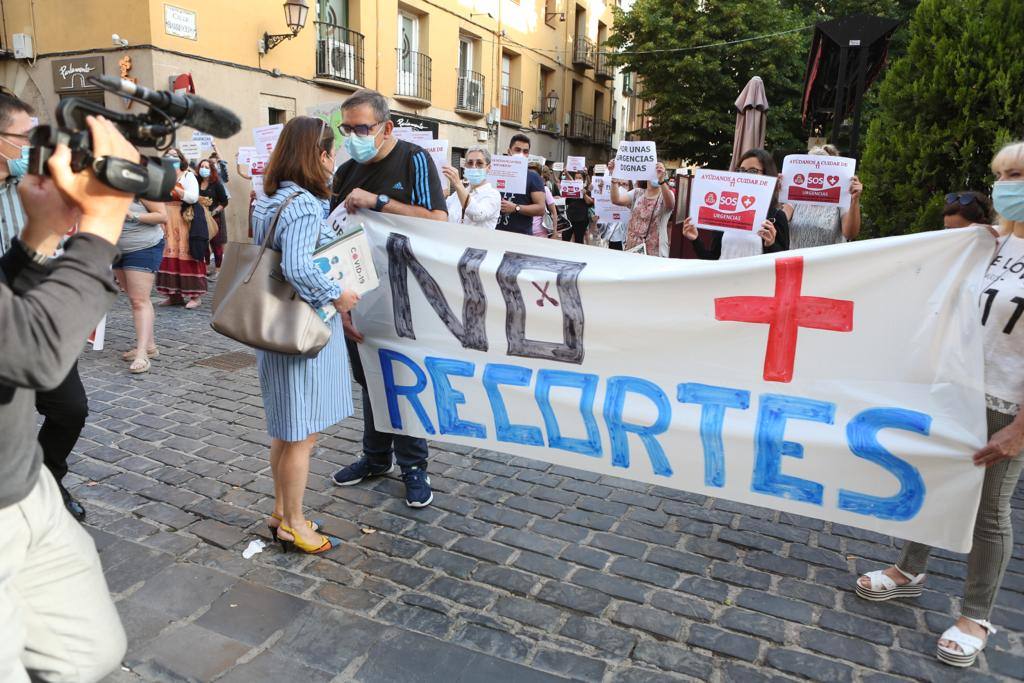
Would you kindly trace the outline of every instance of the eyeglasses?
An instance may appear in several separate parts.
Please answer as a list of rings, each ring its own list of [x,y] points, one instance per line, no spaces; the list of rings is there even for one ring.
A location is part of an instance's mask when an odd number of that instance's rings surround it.
[[[464,164],[464,168],[485,168],[487,163],[483,160],[477,160],[471,161],[467,160]]]
[[[735,170],[742,173],[754,174],[763,175],[763,170],[755,167],[740,167]]]
[[[945,203],[948,205],[957,202],[962,206],[967,206],[977,201],[977,196],[971,192],[961,192],[959,193],[949,193],[945,195]]]
[[[383,122],[379,121],[372,124],[359,124],[354,126],[350,126],[345,124],[340,124],[338,128],[345,135],[350,135],[353,133],[360,136],[368,136],[372,134],[373,129]]]

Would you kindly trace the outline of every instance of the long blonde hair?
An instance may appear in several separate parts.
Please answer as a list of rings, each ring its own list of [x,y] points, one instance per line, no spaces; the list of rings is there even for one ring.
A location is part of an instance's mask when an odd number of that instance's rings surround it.
[[[991,168],[993,173],[997,174],[1009,168],[1016,168],[1024,170],[1024,140],[1005,144],[995,155],[991,163]],[[999,215],[999,234],[1004,235],[1009,234],[1013,229],[1013,221]]]

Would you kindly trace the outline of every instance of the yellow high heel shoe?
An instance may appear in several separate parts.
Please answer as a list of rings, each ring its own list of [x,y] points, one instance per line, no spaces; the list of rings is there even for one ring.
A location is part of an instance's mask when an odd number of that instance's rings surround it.
[[[293,536],[292,540],[284,539],[278,536],[278,541],[281,543],[283,552],[287,552],[293,547],[297,548],[303,552],[310,554],[321,554],[327,552],[341,544],[341,540],[334,537],[320,534],[319,538],[322,542],[318,545],[309,545],[305,544],[295,531],[282,522],[279,529]]]
[[[321,520],[306,520],[307,524],[312,531],[317,531],[322,527],[323,523]],[[274,526],[268,521],[267,525],[273,540],[277,541],[278,539],[277,534],[278,526]],[[279,523],[283,521],[283,517],[275,513],[271,513],[271,518],[277,520]]]

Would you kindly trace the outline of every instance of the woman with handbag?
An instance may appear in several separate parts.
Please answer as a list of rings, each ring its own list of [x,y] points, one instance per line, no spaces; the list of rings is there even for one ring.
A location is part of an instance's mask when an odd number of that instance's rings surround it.
[[[209,199],[210,216],[215,220],[210,225],[210,237],[209,242],[213,263],[207,263],[207,275],[211,278],[216,275],[217,269],[222,266],[224,246],[226,242],[226,226],[224,212],[230,200],[221,177],[218,165],[212,157],[203,160],[199,163],[197,171],[199,176],[199,193],[201,198]]]
[[[354,413],[348,358],[340,314],[329,317],[330,339],[315,357],[258,350],[256,359],[271,446],[270,460],[275,490],[274,510],[268,526],[285,551],[293,547],[308,553],[323,553],[340,544],[339,539],[317,533],[317,525],[303,516],[302,501],[308,478],[310,456],[318,433]],[[269,161],[264,178],[265,195],[256,202],[253,212],[254,243],[261,244],[269,237],[268,247],[281,253],[281,273],[302,300],[314,308],[343,313],[352,310],[360,296],[353,290],[342,291],[340,284],[330,279],[314,264],[313,251],[338,238],[325,219],[328,211],[329,183],[334,167],[334,131],[319,119],[299,115],[286,124]]]
[[[156,280],[156,290],[167,297],[159,306],[185,305],[186,309],[195,309],[201,305],[201,297],[208,290],[205,261],[208,245],[208,234],[209,212],[200,202],[199,184],[183,153],[178,148],[167,151],[166,156],[177,163],[177,182],[171,193],[173,201],[167,203],[167,220],[164,226],[165,245],[162,259]]]
[[[669,257],[668,222],[675,205],[675,195],[666,182],[666,169],[659,161],[656,165],[657,179],[651,182],[641,181],[637,183],[635,189],[625,192],[620,189],[621,181],[612,181],[611,199],[613,204],[631,208],[631,216],[626,229],[626,241],[624,247],[625,251],[638,251],[646,255]],[[611,159],[608,163],[608,169],[610,173],[614,171],[615,161]]]

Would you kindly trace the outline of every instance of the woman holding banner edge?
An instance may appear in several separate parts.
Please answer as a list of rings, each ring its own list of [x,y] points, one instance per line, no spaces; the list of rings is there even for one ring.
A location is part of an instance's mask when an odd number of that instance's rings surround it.
[[[1015,325],[1020,314],[1017,304],[1024,295],[1024,281],[1010,272],[1010,266],[1024,261],[1024,141],[1004,146],[993,158],[992,169],[997,178],[993,188],[993,203],[1001,218],[997,252],[986,272],[979,303],[982,308],[986,400],[989,443],[973,455],[974,465],[986,467],[970,552],[960,618],[939,637],[936,655],[941,662],[957,667],[972,666],[991,635],[997,631],[988,620],[1014,548],[1009,504],[1024,466],[1024,412],[1020,408],[1024,400],[1024,367],[1020,337],[1024,332]],[[897,563],[883,570],[868,572],[855,582],[858,596],[875,602],[900,597],[920,597],[931,547],[908,541]]]

